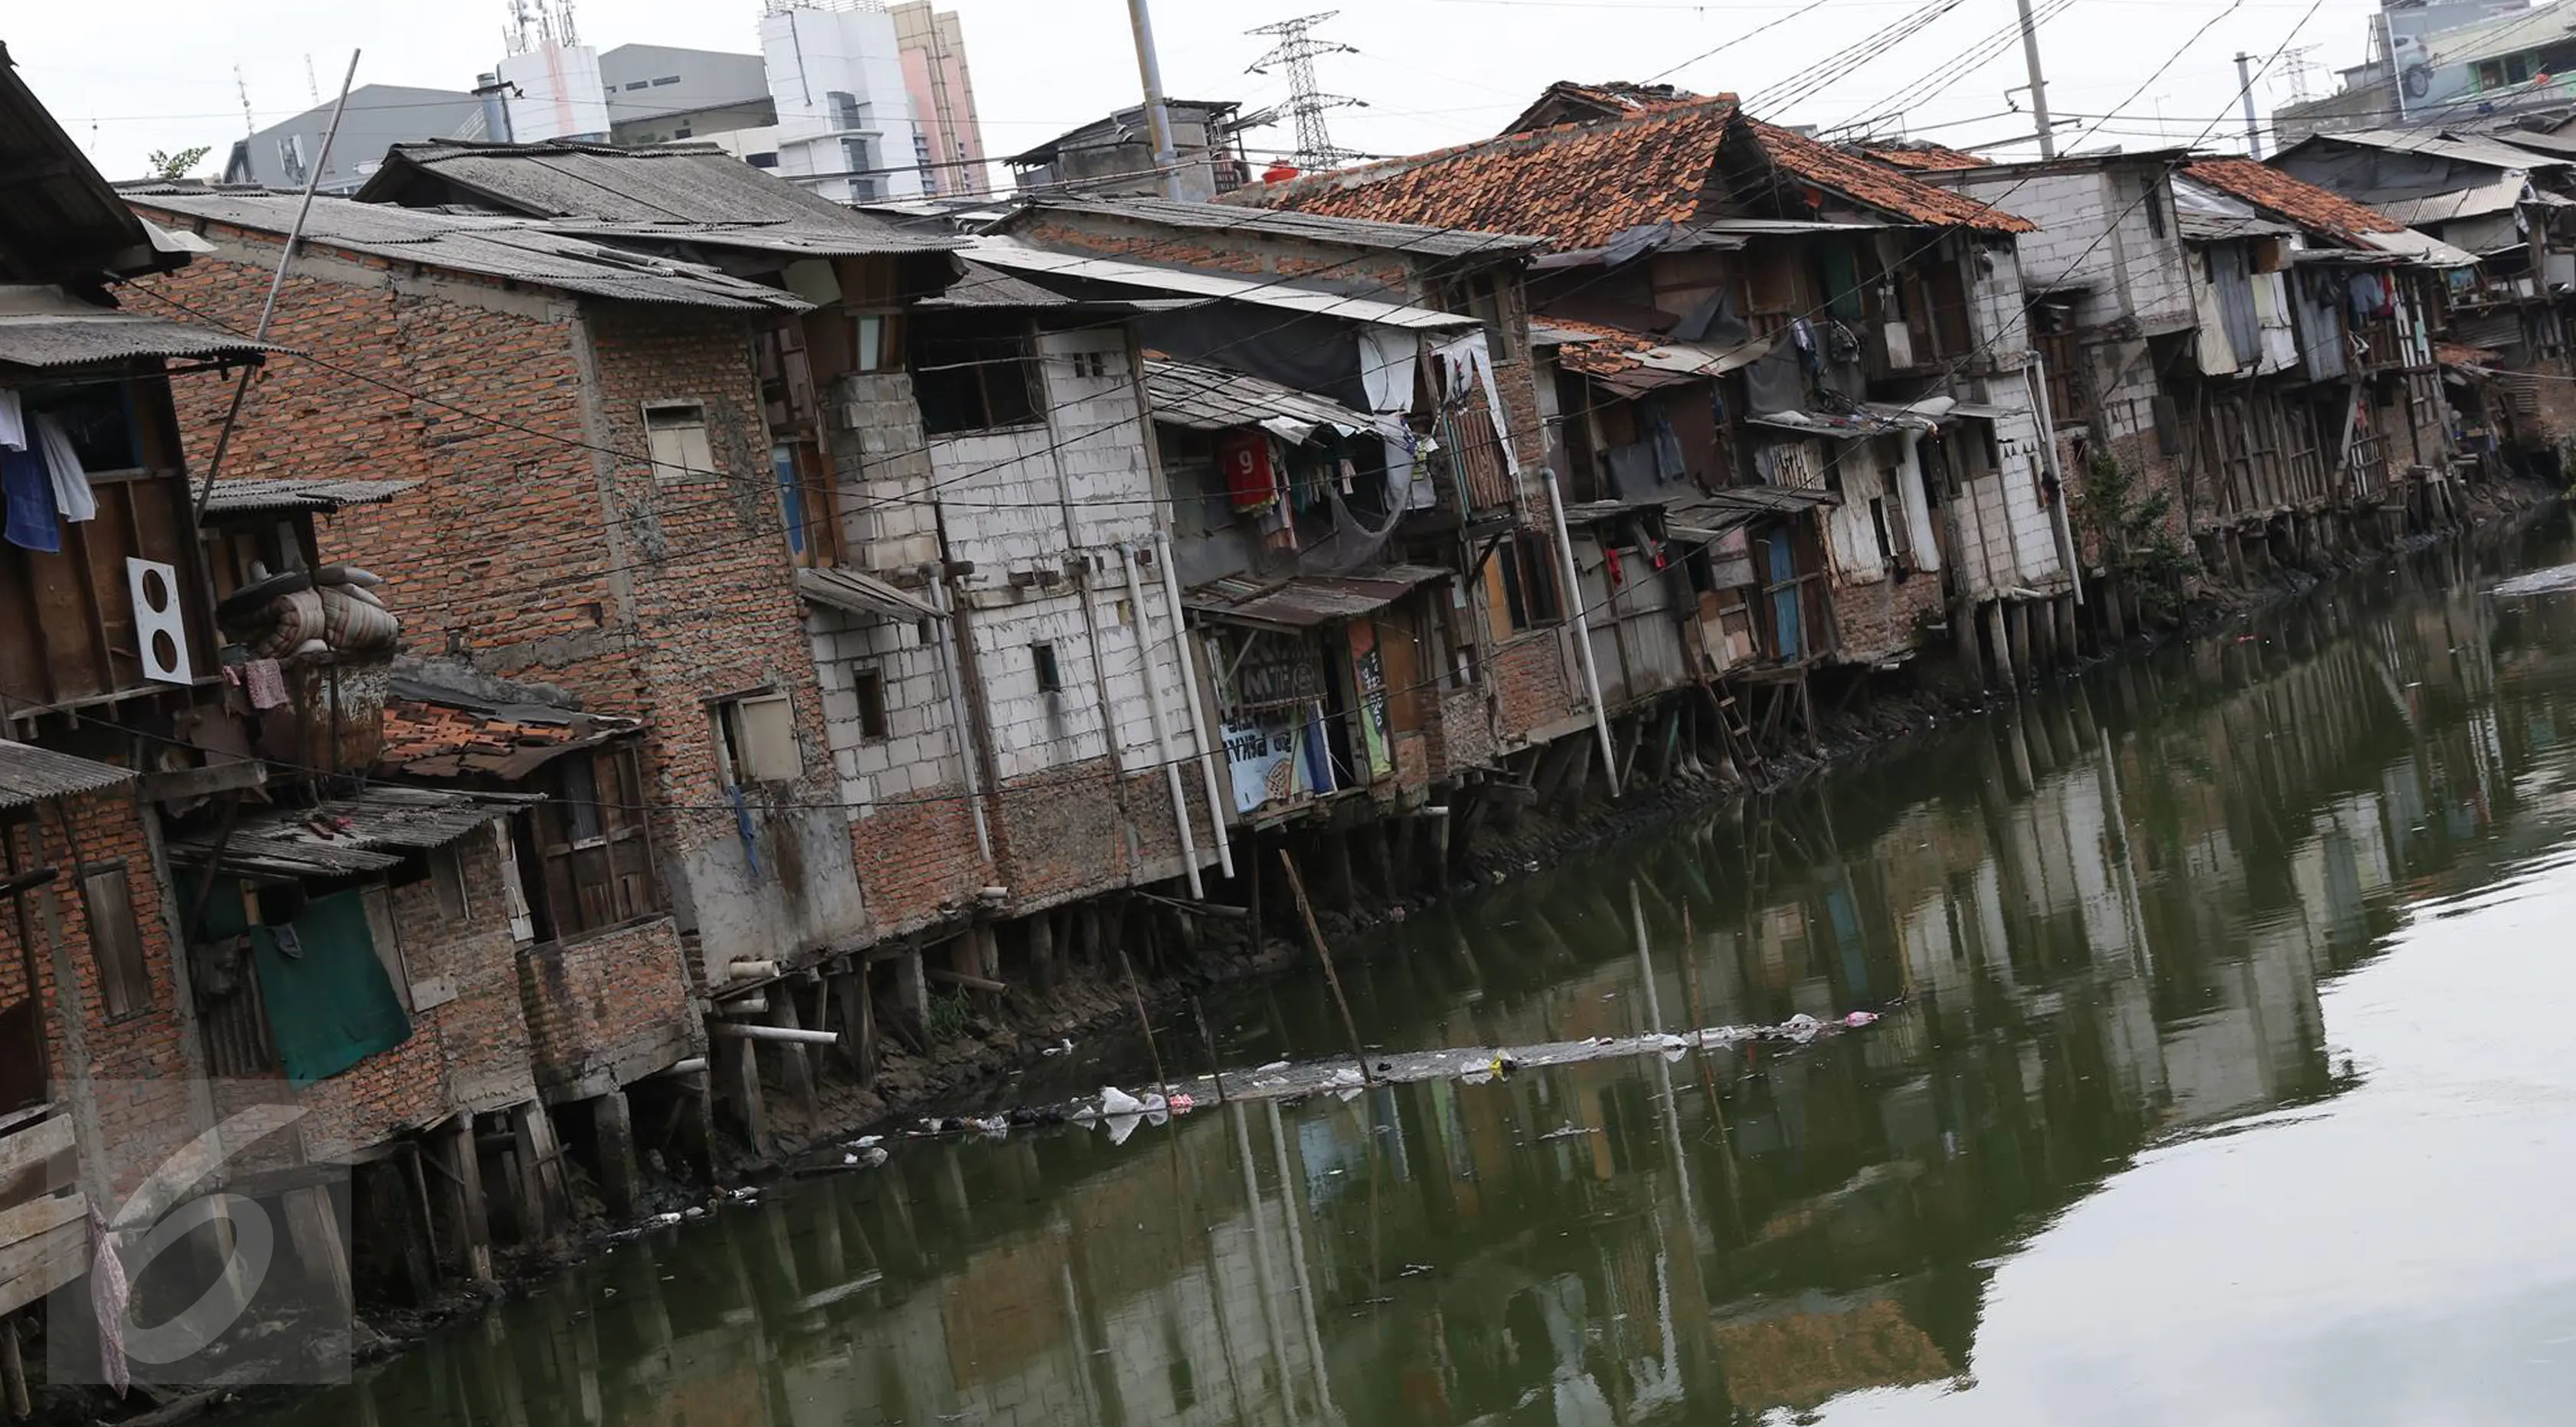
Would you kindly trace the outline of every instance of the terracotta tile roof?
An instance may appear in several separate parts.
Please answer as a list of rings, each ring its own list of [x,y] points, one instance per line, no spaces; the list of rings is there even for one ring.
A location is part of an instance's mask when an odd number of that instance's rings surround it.
[[[1782,127],[1755,120],[1746,121],[1776,165],[1831,193],[1932,226],[1966,227],[1988,232],[2024,233],[2037,231],[2034,224],[1987,204],[1897,173],[1867,158],[1837,150]]]
[[[1878,161],[1903,169],[1923,171],[1961,170],[1990,166],[1993,161],[1982,156],[1929,143],[1886,143],[1857,145],[1859,152]]]
[[[2453,342],[2437,342],[2433,348],[2439,364],[2450,366],[2481,366],[2493,363],[2497,354],[2490,349],[2481,348]]]
[[[1731,94],[1665,106],[1625,119],[1558,126],[1380,163],[1237,190],[1225,201],[1341,217],[1483,231],[1547,234],[1565,251],[1601,247],[1631,229],[1659,223],[1685,223],[1700,215],[1711,174],[1730,131],[1749,134],[1780,167],[1813,186],[1914,222],[2016,233],[2034,229],[2016,217],[1769,124],[1743,119]]]
[[[1560,81],[1553,84],[1502,131],[1505,135],[1532,131],[1571,122],[1622,117],[1705,102],[1705,97],[1669,85],[1616,81],[1597,83]]]
[[[1565,250],[1598,247],[1632,228],[1693,218],[1735,107],[1731,95],[1633,120],[1551,128],[1238,191],[1228,200],[1339,217],[1487,231],[1546,234]]]
[[[420,777],[449,778],[478,773],[520,778],[554,756],[639,728],[635,720],[566,713],[540,721],[521,721],[504,715],[420,699],[388,698],[383,711],[384,742],[378,765]]]
[[[2271,215],[2349,242],[2360,243],[2363,234],[2401,232],[2405,226],[2387,215],[2334,192],[2247,159],[2223,158],[2194,163],[2183,171],[2188,178],[2246,202]]]
[[[1563,343],[1556,348],[1558,365],[1585,374],[1607,376],[1637,369],[1642,365],[1632,354],[1653,349],[1660,341],[1655,337],[1597,323],[1541,313],[1533,318],[1533,324],[1584,335],[1594,340]]]

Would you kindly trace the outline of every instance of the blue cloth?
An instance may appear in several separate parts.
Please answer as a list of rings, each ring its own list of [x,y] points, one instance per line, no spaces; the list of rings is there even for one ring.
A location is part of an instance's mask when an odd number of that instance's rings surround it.
[[[0,493],[6,493],[5,539],[21,548],[44,553],[58,553],[61,545],[53,484],[42,457],[35,451],[0,447]]]

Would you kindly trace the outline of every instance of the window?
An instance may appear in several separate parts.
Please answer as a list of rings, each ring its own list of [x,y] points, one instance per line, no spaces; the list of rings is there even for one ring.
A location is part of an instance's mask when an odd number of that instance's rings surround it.
[[[360,896],[373,948],[396,998],[407,1012],[419,1011],[405,957],[400,944],[397,922],[392,910],[390,888],[379,884],[360,889]]]
[[[730,786],[793,781],[803,773],[791,702],[784,694],[763,694],[719,702],[714,709],[721,777]]]
[[[916,320],[911,354],[916,394],[927,434],[938,435],[1035,424],[1040,416],[1025,320],[1015,315],[997,314],[990,316],[954,317],[932,324]]]
[[[626,91],[633,91],[645,89],[650,83],[649,79],[627,82],[623,87]]]
[[[884,673],[880,668],[866,667],[853,670],[852,676],[861,736],[865,741],[880,741],[890,736]]]
[[[706,478],[716,473],[706,428],[703,407],[695,402],[660,402],[646,405],[643,413],[656,482],[663,483]]]
[[[680,82],[680,76],[674,76],[658,77],[651,80],[650,84],[654,86],[664,86],[675,85]]]
[[[864,127],[869,107],[859,103],[852,93],[834,91],[827,93],[827,107],[835,130],[850,130]]]
[[[926,133],[916,129],[914,136],[914,151],[916,165],[920,172],[925,191],[934,194],[939,192],[931,145]]]
[[[1031,650],[1038,691],[1051,694],[1061,692],[1063,687],[1062,676],[1055,646],[1046,642],[1032,644]]]
[[[285,178],[290,183],[303,183],[307,175],[303,135],[291,134],[277,140],[277,150]]]
[[[21,389],[25,411],[49,416],[62,430],[86,472],[93,476],[144,469],[146,462],[138,443],[138,424],[127,384],[113,380],[75,383],[31,383]]]
[[[778,164],[778,154],[774,151],[749,154],[745,160],[751,167],[766,169],[775,169]]]
[[[471,902],[465,880],[462,858],[457,844],[432,850],[428,858],[433,895],[441,917],[452,922],[463,922],[471,915]]]
[[[902,321],[898,314],[862,313],[852,315],[852,370],[863,373],[880,373],[894,369],[900,362]]]
[[[82,881],[82,896],[91,952],[107,1017],[115,1020],[151,1009],[153,998],[125,865],[96,866]]]
[[[534,807],[520,830],[519,859],[535,876],[520,879],[541,889],[533,911],[546,939],[556,939],[611,926],[661,911],[662,904],[652,870],[636,746],[631,741],[611,748],[559,757],[546,767],[548,799]]]
[[[2160,240],[2167,236],[2167,224],[2160,193],[2162,178],[2155,174],[2143,174],[2140,178],[2144,212],[2152,235]]]
[[[691,137],[693,133],[693,129],[685,124],[674,129],[674,139],[683,139]]]
[[[1904,569],[1896,550],[1890,527],[1886,501],[1883,497],[1873,497],[1868,502],[1870,517],[1880,559],[1883,565],[1893,568],[1901,575]]]
[[[782,523],[794,566],[832,566],[840,562],[840,516],[829,476],[818,448],[804,440],[773,445],[771,459],[780,500]]]
[[[1496,548],[1489,562],[1488,589],[1490,612],[1499,633],[1517,634],[1555,622],[1560,617],[1557,563],[1547,535],[1525,532],[1509,538]]]

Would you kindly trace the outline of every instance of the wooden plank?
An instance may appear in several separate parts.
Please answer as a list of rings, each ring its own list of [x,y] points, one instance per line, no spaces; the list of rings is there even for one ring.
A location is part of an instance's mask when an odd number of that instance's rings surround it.
[[[45,1234],[0,1251],[0,1313],[12,1312],[75,1278],[89,1267],[85,1223],[77,1221],[59,1226]]]
[[[87,1201],[84,1195],[75,1192],[36,1199],[0,1212],[0,1247],[11,1246],[83,1217],[86,1213]]]
[[[59,1116],[0,1140],[0,1204],[12,1203],[37,1191],[9,1195],[7,1191],[16,1188],[17,1181],[32,1170],[40,1170],[57,1157],[72,1151],[74,1142],[72,1121],[68,1116]]]

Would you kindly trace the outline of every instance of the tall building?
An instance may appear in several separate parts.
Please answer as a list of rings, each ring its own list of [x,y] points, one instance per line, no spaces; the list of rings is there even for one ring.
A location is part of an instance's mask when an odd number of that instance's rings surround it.
[[[706,138],[776,125],[777,115],[761,56],[643,44],[625,44],[600,53],[599,67],[609,109],[612,142],[633,146]],[[759,152],[775,147],[763,142]]]
[[[302,188],[318,165],[320,193],[349,193],[368,180],[392,144],[436,139],[482,139],[487,137],[480,100],[469,92],[370,83],[352,90],[329,156],[321,152],[335,105],[327,102],[234,141],[226,161],[223,181],[286,188]]]
[[[763,59],[778,118],[777,173],[837,202],[853,202],[924,195],[924,170],[932,161],[907,88],[894,19],[880,0],[769,0],[760,27]]]
[[[953,11],[934,11],[928,0],[907,0],[889,9],[896,31],[905,83],[921,144],[925,186],[935,194],[973,194],[991,187],[959,18]]]

